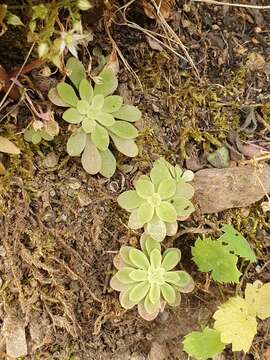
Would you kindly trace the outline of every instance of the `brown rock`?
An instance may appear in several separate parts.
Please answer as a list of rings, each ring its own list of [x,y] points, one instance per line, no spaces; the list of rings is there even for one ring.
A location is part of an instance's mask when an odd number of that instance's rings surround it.
[[[198,171],[195,175],[193,183],[195,190],[194,200],[199,206],[202,212],[206,214],[219,212],[227,209],[234,208],[246,207],[260,200],[265,196],[265,191],[270,194],[270,166],[266,164],[261,164],[257,167],[251,165],[245,166],[234,167],[223,169],[206,169]],[[260,184],[260,180],[263,186]]]
[[[6,351],[7,355],[13,358],[17,358],[19,357],[26,356],[27,354],[27,346],[25,333],[25,329],[23,323],[18,319],[15,317],[9,316],[4,319],[3,329],[3,333],[6,343]]]

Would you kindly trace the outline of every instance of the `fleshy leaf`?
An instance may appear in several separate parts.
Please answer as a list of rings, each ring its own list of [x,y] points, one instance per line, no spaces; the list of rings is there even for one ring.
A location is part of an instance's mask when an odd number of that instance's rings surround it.
[[[134,106],[130,105],[123,105],[119,110],[113,113],[114,117],[118,119],[127,121],[131,122],[135,122],[139,120],[141,117],[141,113],[139,109]]]
[[[238,258],[234,255],[230,253],[223,247],[221,243],[214,241],[209,238],[204,239],[198,239],[192,249],[193,260],[197,265],[200,271],[205,272],[211,271],[212,276],[215,281],[223,283],[224,282],[226,283],[231,282],[238,283],[241,272],[237,268],[237,262]]]
[[[150,259],[151,267],[156,269],[160,268],[161,264],[161,261],[162,259],[160,250],[156,249],[153,249],[150,254]]]
[[[83,120],[83,116],[80,114],[76,108],[70,108],[64,112],[62,118],[69,123],[74,124],[79,124]]]
[[[83,167],[85,171],[92,175],[96,174],[100,171],[102,166],[100,153],[99,152],[96,147],[89,138],[87,135],[87,140],[85,148],[81,158],[81,162]]]
[[[176,293],[173,287],[170,285],[166,283],[165,282],[162,286],[161,284],[161,289],[162,295],[165,301],[170,304],[170,303],[174,303],[176,298]]]
[[[137,208],[142,204],[144,200],[140,197],[139,196],[135,190],[128,190],[119,195],[117,199],[118,203],[120,206],[128,211],[130,211]]]
[[[118,82],[117,78],[111,69],[104,69],[99,75],[99,83],[95,85],[94,91],[94,95],[101,94],[105,96],[105,97],[111,94],[116,90],[118,86]]]
[[[132,248],[129,253],[129,258],[132,263],[137,267],[140,269],[145,270],[147,270],[150,265],[148,260],[145,254],[141,251],[137,249],[133,248]]]
[[[148,277],[148,275],[146,271],[144,270],[134,270],[133,268],[133,270],[129,275],[131,279],[135,282],[137,282],[146,281]]]
[[[225,224],[224,224],[221,229],[224,233],[218,240],[220,243],[225,244],[228,250],[234,252],[235,254],[253,262],[256,261],[256,257],[249,244],[245,238],[235,229],[231,225]]]
[[[143,223],[144,224],[150,222],[154,214],[154,208],[147,202],[143,202],[138,209],[138,216],[139,222]]]
[[[167,180],[172,178],[167,166],[166,165],[163,159],[158,159],[160,160],[156,160],[150,172],[150,177],[152,182],[157,186],[162,182],[162,181]]]
[[[82,79],[79,85],[79,92],[81,99],[87,101],[89,104],[92,100],[93,96],[93,89],[89,81],[85,79]]]
[[[145,320],[147,321],[151,321],[155,319],[158,315],[159,313],[159,309],[160,305],[159,302],[156,304],[152,304],[150,301],[148,296],[146,296],[144,301],[141,301],[138,305],[138,312],[141,317]],[[150,308],[151,310],[151,312],[149,312]],[[147,307],[148,311],[146,310]]]
[[[79,113],[83,115],[87,115],[90,109],[90,107],[89,103],[85,100],[79,100],[76,107]]]
[[[182,179],[178,179],[180,180],[177,180],[177,186],[175,196],[183,197],[189,199],[190,199],[193,197],[194,193],[194,189],[192,185],[187,183]]]
[[[203,331],[194,331],[185,336],[183,343],[184,347],[184,351],[190,356],[194,357],[197,360],[206,360],[210,358],[213,358],[224,350],[225,344],[221,342],[220,334],[217,330],[206,327]]]
[[[248,312],[248,305],[245,300],[240,297],[235,297],[230,299],[220,306],[213,316],[215,320],[214,327],[221,335],[221,341],[226,344],[232,344],[232,351],[241,351],[248,352],[252,344],[253,339],[257,331],[257,324],[255,316],[250,316]]]
[[[129,255],[130,251],[134,248],[130,246],[122,246],[119,253],[121,257],[126,264],[134,266],[132,261],[130,260]]]
[[[167,271],[171,270],[180,262],[181,256],[181,252],[176,250],[177,249],[172,249],[171,251],[167,252],[163,258],[162,263],[162,267]]]
[[[115,135],[111,133],[110,134],[111,138],[112,138],[115,145],[118,151],[119,151],[123,154],[129,157],[136,157],[138,154],[138,148],[134,140],[128,139],[122,139]]]
[[[109,130],[117,136],[123,139],[133,139],[137,137],[138,136],[138,132],[136,128],[132,125],[127,122],[123,121],[115,121],[113,125],[110,126]]]
[[[57,85],[57,91],[62,100],[66,103],[74,107],[76,107],[78,100],[79,100],[72,86],[63,82],[62,82]]]
[[[152,250],[157,249],[160,251],[161,251],[161,248],[160,243],[151,238],[150,236],[145,233],[143,233],[140,239],[140,244],[143,251],[149,259],[151,254]]]
[[[116,95],[112,95],[105,98],[104,103],[102,110],[103,112],[108,113],[113,113],[117,111],[121,108],[123,102],[123,98],[120,96]],[[115,117],[115,114],[112,115]]]
[[[95,128],[96,124],[95,120],[94,120],[90,118],[84,117],[82,123],[82,128],[84,131],[84,132],[88,134],[89,133],[93,132]]]
[[[141,198],[146,199],[150,196],[154,194],[154,186],[150,181],[142,179],[141,181],[141,179],[136,182],[135,187],[137,193]]]
[[[176,196],[178,197],[174,197],[172,201],[172,205],[173,205],[176,211],[178,217],[183,217],[183,218],[187,217],[191,216],[190,215],[195,209],[192,203],[187,198]]]
[[[0,152],[16,155],[18,155],[20,152],[19,148],[9,140],[6,138],[2,136],[0,136]]]
[[[66,64],[66,67],[67,73],[70,79],[74,85],[78,88],[81,81],[86,78],[86,74],[85,69],[83,65],[79,60],[74,57],[70,57],[72,58],[69,58]]]
[[[48,97],[51,102],[56,105],[62,107],[69,107],[69,105],[61,99],[61,98],[58,93],[56,88],[53,88],[49,90]]]
[[[130,300],[130,292],[132,289],[133,288],[129,288],[126,290],[121,292],[119,296],[119,300],[122,307],[126,309],[130,309],[136,305],[136,302]]]
[[[264,284],[259,281],[256,281],[252,284],[247,284],[245,292],[245,298],[247,303],[249,307],[249,313],[254,314],[252,315],[256,316],[262,320],[264,320],[269,317],[270,317],[270,283],[268,283]]]
[[[101,126],[97,124],[96,124],[95,128],[91,135],[91,139],[94,144],[99,150],[104,151],[108,148],[109,144],[109,136],[107,130]]]
[[[167,179],[162,181],[161,181],[158,188],[158,192],[161,198],[165,200],[170,198],[173,197],[176,191],[176,183],[174,179]]]
[[[139,221],[138,216],[138,211],[137,209],[133,211],[130,215],[128,223],[128,227],[131,229],[140,229],[144,224]]]
[[[152,304],[154,304],[158,303],[158,302],[160,298],[160,286],[156,283],[152,283],[149,291],[149,300],[150,300]]]
[[[119,280],[116,276],[115,274],[111,279],[110,282],[110,287],[115,290],[118,291],[123,291],[128,289],[128,285],[121,282]]]
[[[99,152],[101,153],[100,154],[102,162],[102,166],[99,172],[100,172],[100,174],[107,178],[109,178],[113,176],[115,172],[116,168],[116,161],[114,156],[110,150],[108,149],[104,151]]]
[[[102,125],[107,127],[111,127],[115,122],[115,120],[113,116],[111,114],[103,112],[102,112],[95,114],[95,119]]]
[[[159,207],[156,208],[156,212],[158,217],[165,222],[172,223],[173,223],[176,221],[177,217],[176,211],[172,204],[166,201],[162,201]]]
[[[174,236],[177,232],[178,228],[178,224],[177,221],[173,223],[166,223],[166,235],[169,236]]]
[[[166,233],[166,227],[164,221],[161,220],[157,217],[155,217],[148,223],[146,228],[149,235],[155,240],[159,242],[160,242],[165,239]]]
[[[86,139],[87,135],[83,132],[77,132],[79,133],[70,136],[67,142],[67,153],[71,156],[79,156],[82,152],[84,149],[86,145]]]
[[[195,286],[195,284],[193,278],[185,271],[177,271],[178,279],[178,281],[174,283],[174,285],[177,289],[179,291],[182,293],[188,293],[192,292]]]
[[[130,297],[130,300],[136,303],[139,303],[145,297],[149,290],[150,286],[149,282],[147,281],[143,282],[138,283],[138,285],[134,286],[130,292],[129,299]]]
[[[130,284],[134,282],[130,276],[130,274],[134,269],[130,267],[124,267],[117,272],[116,276],[119,281],[125,284]]]
[[[92,101],[91,105],[93,109],[97,110],[101,110],[104,104],[104,96],[101,94],[95,94],[92,100]]]

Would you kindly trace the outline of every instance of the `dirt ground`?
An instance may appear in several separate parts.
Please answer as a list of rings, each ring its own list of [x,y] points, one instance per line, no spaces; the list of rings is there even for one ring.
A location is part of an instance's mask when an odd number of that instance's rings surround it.
[[[133,27],[134,23],[145,29],[164,35],[164,29],[160,23],[146,15],[138,0],[125,9],[130,26],[124,25],[120,13],[110,25],[110,34],[141,82],[141,87],[132,74],[120,62],[119,91],[126,101],[138,106],[144,115],[138,126],[141,131],[137,142],[140,150],[138,157],[131,160],[117,153],[118,167],[116,174],[108,180],[98,176],[89,176],[81,167],[79,159],[68,157],[65,151],[68,129],[56,111],[56,117],[61,127],[61,134],[52,142],[44,142],[36,146],[25,143],[22,137],[14,134],[23,130],[30,119],[27,110],[22,106],[17,116],[1,125],[22,150],[20,157],[4,158],[8,171],[0,180],[0,208],[2,215],[0,226],[0,276],[2,280],[0,291],[0,319],[2,323],[8,316],[20,319],[25,327],[29,354],[25,359],[98,360],[160,360],[189,359],[182,349],[183,335],[212,323],[211,317],[217,306],[227,298],[242,290],[245,283],[255,280],[270,281],[269,249],[270,245],[269,215],[261,210],[260,202],[248,208],[224,211],[213,215],[203,215],[198,208],[191,218],[180,225],[181,235],[174,240],[166,239],[166,246],[173,245],[182,250],[182,266],[194,277],[196,284],[194,293],[183,295],[181,305],[173,309],[168,308],[154,321],[149,323],[140,318],[135,310],[125,312],[119,304],[117,294],[108,287],[113,270],[112,259],[122,244],[138,245],[140,232],[127,229],[127,213],[118,207],[116,200],[119,193],[130,188],[134,177],[149,170],[155,159],[162,155],[168,160],[195,171],[212,166],[206,161],[207,153],[226,143],[231,148],[231,166],[240,159],[249,157],[238,143],[256,144],[267,148],[269,142],[270,118],[269,84],[270,66],[269,28],[270,11],[209,5],[179,0],[171,11],[171,16],[168,22],[184,44],[198,71],[199,77],[188,62],[164,47],[158,51],[151,48],[144,32]],[[257,255],[258,262],[242,269],[244,273],[241,287],[219,286],[206,275],[198,272],[191,258],[190,247],[202,231],[216,233],[219,225],[229,221],[246,236]],[[23,49],[15,31],[10,31],[0,38],[0,63],[8,69],[21,64],[27,49]],[[228,350],[219,359],[263,359],[263,355],[270,345],[269,320],[259,323],[259,330],[249,354],[233,354]],[[105,30],[102,14],[99,21],[93,24],[93,17],[84,14],[84,25],[94,29],[94,42],[89,44],[89,51],[98,44],[106,55],[111,52],[111,42]],[[37,70],[28,75],[36,88],[45,95],[54,82],[54,78],[44,78]],[[0,359],[6,359],[4,341],[0,342]],[[253,122],[246,119],[252,108],[258,116]],[[82,49],[81,58],[87,62],[87,52]],[[128,2],[120,1],[118,7]],[[12,53],[8,50],[12,41]],[[179,46],[177,52],[184,55]]]

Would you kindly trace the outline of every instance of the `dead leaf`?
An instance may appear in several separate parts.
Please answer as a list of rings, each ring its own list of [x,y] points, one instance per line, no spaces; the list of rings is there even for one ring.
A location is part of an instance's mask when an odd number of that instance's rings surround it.
[[[148,1],[150,0],[141,0],[142,5],[145,13],[149,18],[154,19],[158,19],[158,15],[160,12],[160,14],[164,19],[168,19],[171,17],[172,13],[172,8],[173,8],[175,4],[175,0],[154,0],[156,4],[156,6],[155,6]]]
[[[262,202],[261,205],[263,212],[265,213],[269,211],[270,211],[270,202],[268,201],[266,202]]]
[[[111,53],[108,58],[108,60],[105,66],[104,65],[104,69],[111,69],[115,75],[117,75],[119,71],[119,63],[118,59],[117,52],[115,44],[113,44],[113,48]]]
[[[251,53],[248,58],[248,60],[246,64],[249,70],[254,72],[256,71],[260,71],[264,69],[265,64],[265,60],[263,56],[257,53]]]
[[[205,214],[216,213],[228,209],[246,207],[260,200],[265,196],[265,192],[270,193],[270,166],[266,164],[262,164],[258,169],[253,166],[242,166],[223,169],[206,169],[198,171],[195,175],[193,183],[195,190],[194,200],[199,206],[201,211]],[[258,176],[262,184],[262,186],[258,180]]]
[[[0,160],[0,175],[5,175],[6,171],[6,169],[2,162]]]
[[[6,343],[6,351],[7,355],[13,358],[15,358],[22,357],[27,355],[27,346],[25,332],[25,328],[22,321],[21,322],[18,318],[11,316],[9,316],[4,319],[3,329],[3,333]]]
[[[8,153],[9,154],[18,155],[20,152],[16,145],[14,145],[11,141],[4,137],[0,136],[0,152]]]
[[[148,36],[146,36],[147,41],[151,49],[158,51],[163,51],[163,49],[161,45],[155,40],[152,38]]]

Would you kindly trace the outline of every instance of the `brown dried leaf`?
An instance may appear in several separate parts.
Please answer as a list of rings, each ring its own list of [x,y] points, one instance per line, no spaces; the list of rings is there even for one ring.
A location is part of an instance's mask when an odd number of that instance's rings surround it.
[[[4,137],[0,136],[0,152],[8,153],[9,154],[18,155],[20,152],[16,145],[15,145],[10,141]]]
[[[149,18],[154,19],[158,19],[158,12],[164,19],[168,19],[171,17],[172,13],[172,8],[173,8],[175,4],[175,0],[154,0],[156,4],[157,7],[156,7],[147,0],[141,0],[142,5],[145,13]]]
[[[158,51],[163,51],[163,49],[161,45],[155,40],[152,38],[148,36],[146,38],[149,45],[151,49]]]

